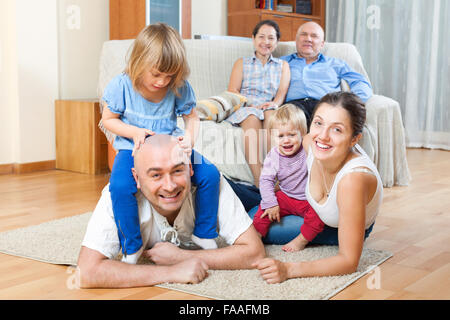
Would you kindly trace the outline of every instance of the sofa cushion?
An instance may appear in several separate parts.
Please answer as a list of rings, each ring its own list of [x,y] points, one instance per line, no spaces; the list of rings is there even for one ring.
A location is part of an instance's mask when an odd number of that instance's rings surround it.
[[[247,102],[247,99],[242,95],[227,91],[226,91],[218,95],[214,96],[207,99],[199,100],[197,101],[195,109],[200,120],[211,120],[217,122],[221,122],[241,107]]]

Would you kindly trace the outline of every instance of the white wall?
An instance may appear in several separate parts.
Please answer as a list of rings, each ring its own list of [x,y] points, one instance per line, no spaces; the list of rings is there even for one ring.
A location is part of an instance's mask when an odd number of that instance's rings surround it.
[[[16,28],[17,62],[18,92],[18,115],[19,119],[18,136],[18,152],[15,162],[22,163],[41,161],[55,159],[54,128],[54,101],[58,96],[58,68],[57,63],[58,59],[56,5],[56,0],[42,0],[38,1],[28,0],[16,0]]]
[[[15,36],[15,7],[14,0],[0,1],[0,112],[1,116],[0,121],[0,164],[12,163],[15,158],[17,142],[18,113],[17,76],[17,66]]]
[[[0,0],[0,115],[0,164],[25,163],[51,160],[55,160],[54,99],[74,99],[95,98],[97,94],[98,68],[99,57],[102,43],[109,39],[109,0]],[[192,35],[198,34],[227,35],[227,0],[192,0]]]
[[[1,105],[0,148],[1,152],[0,164],[33,162],[54,159],[54,111],[53,102],[58,92],[57,64],[56,9],[56,0],[43,0],[39,1],[25,0],[2,0],[0,9],[2,25],[1,32],[1,56],[2,64],[0,80],[2,89],[0,101]],[[49,139],[53,138],[53,143],[49,143]]]
[[[58,30],[59,50],[59,73],[60,99],[68,99],[97,98],[97,91],[99,58],[103,42],[109,39],[109,0],[58,0],[59,22]]]
[[[109,39],[109,0],[71,0],[0,0],[0,111],[2,116],[0,121],[0,164],[26,163],[51,160],[55,160],[55,145],[54,100],[59,99],[79,99],[96,97],[98,74],[98,63],[102,43]]]
[[[227,0],[192,0],[192,23],[191,25],[192,37],[197,34],[220,35],[227,35]]]

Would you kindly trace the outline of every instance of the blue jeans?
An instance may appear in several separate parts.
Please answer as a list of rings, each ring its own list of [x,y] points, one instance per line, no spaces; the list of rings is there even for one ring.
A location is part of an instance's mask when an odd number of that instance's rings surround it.
[[[254,207],[259,205],[261,201],[261,197],[259,189],[255,185],[251,186],[233,181],[227,178],[225,178],[235,193],[241,201],[245,209],[248,213]]]
[[[295,215],[289,215],[281,218],[280,223],[273,223],[270,227],[269,231],[266,236],[262,239],[264,244],[271,244],[284,245],[292,240],[300,234],[300,228],[303,224],[303,218]],[[311,244],[334,245],[338,245],[338,229],[325,225],[324,230],[320,233],[310,242]],[[248,213],[251,218],[256,214],[258,207],[255,207]],[[365,239],[367,238],[372,230],[374,223],[369,228],[365,230]]]
[[[110,190],[115,222],[118,230],[118,234],[122,249],[123,254],[132,254],[138,251],[143,245],[140,230],[140,225],[137,201],[135,195],[137,191],[137,187],[131,170],[134,166],[134,160],[131,154],[132,150],[120,150],[116,156],[111,174],[109,191]],[[218,235],[216,230],[217,226],[217,216],[219,199],[220,177],[220,173],[216,167],[197,152],[193,150],[191,157],[194,174],[191,178],[192,184],[197,186],[197,190],[195,198],[195,211],[196,215],[194,233],[198,238],[216,238]]]

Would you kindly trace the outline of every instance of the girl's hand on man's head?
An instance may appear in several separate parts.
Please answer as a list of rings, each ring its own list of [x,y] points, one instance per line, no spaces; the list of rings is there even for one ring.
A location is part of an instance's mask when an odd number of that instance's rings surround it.
[[[187,135],[185,136],[179,136],[178,138],[178,142],[180,146],[186,154],[190,157],[192,152],[192,148],[191,139]]]
[[[134,156],[136,152],[145,141],[146,137],[149,136],[153,135],[156,133],[152,131],[144,128],[137,128],[135,135],[133,137],[134,147],[132,152],[132,156]]]

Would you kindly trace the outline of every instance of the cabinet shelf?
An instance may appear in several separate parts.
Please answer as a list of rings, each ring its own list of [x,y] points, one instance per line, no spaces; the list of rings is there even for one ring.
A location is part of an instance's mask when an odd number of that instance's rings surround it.
[[[292,5],[294,12],[287,12],[275,10],[263,9],[257,7],[258,1],[252,0],[228,0],[228,35],[233,36],[250,37],[254,27],[257,23],[263,20],[269,19],[278,23],[281,33],[281,41],[294,41],[298,29],[304,22],[313,21],[319,24],[325,31],[325,0],[311,0],[311,15],[299,13],[295,13],[296,0],[274,1],[274,9],[278,3],[288,4]]]

